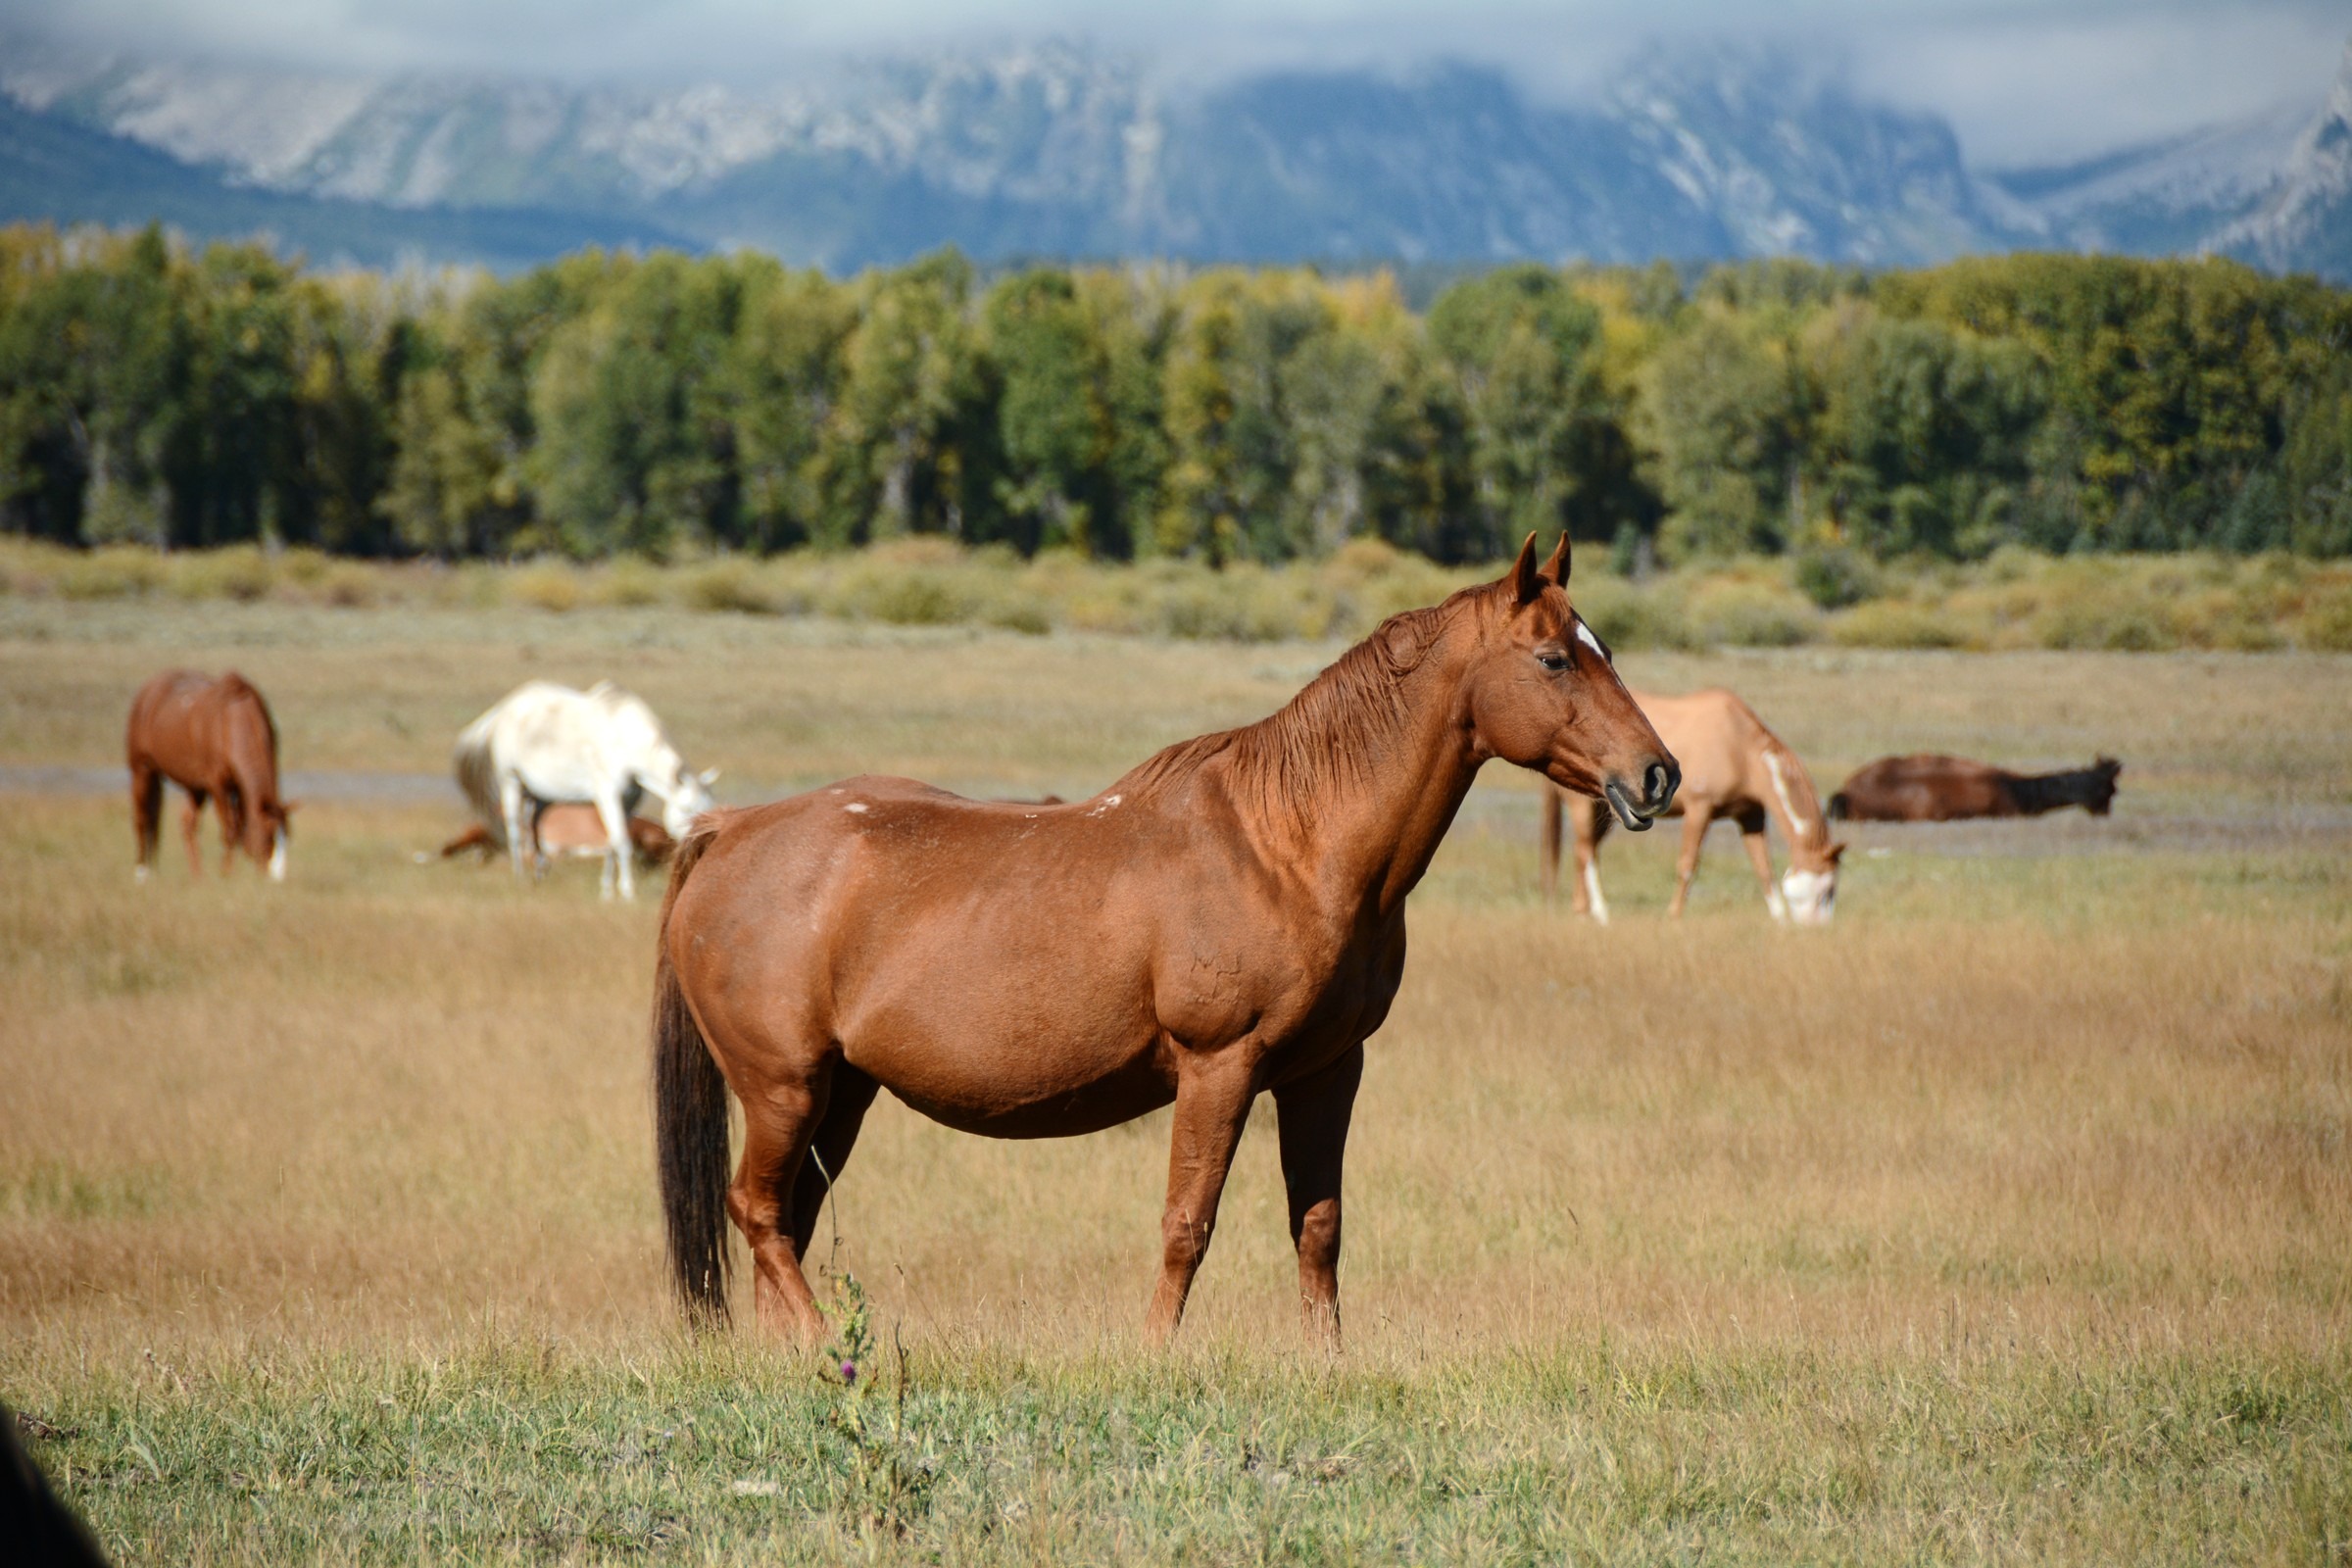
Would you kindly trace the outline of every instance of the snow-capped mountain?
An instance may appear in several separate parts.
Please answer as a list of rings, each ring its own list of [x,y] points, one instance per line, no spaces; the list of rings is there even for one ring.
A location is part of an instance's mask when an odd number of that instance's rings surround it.
[[[107,138],[170,159],[192,177],[280,199],[341,202],[394,235],[416,215],[562,214],[565,232],[598,225],[708,246],[752,245],[835,270],[894,261],[951,242],[977,256],[1158,256],[1199,260],[1701,259],[1783,254],[1893,266],[2031,243],[2186,251],[2278,208],[2229,247],[2269,258],[2277,233],[2333,232],[2309,215],[2345,174],[2345,152],[2303,117],[2198,137],[2071,170],[1981,179],[1942,120],[1867,100],[1834,75],[1765,51],[1651,51],[1590,104],[1535,103],[1498,71],[1449,63],[1402,74],[1284,71],[1185,87],[1158,80],[1138,62],[1075,44],[1045,44],[967,56],[856,61],[760,88],[705,86],[665,91],[421,75],[360,76],[82,55],[19,39],[0,51],[0,90],[26,124]],[[13,177],[0,141],[0,216],[77,217],[87,184]]]

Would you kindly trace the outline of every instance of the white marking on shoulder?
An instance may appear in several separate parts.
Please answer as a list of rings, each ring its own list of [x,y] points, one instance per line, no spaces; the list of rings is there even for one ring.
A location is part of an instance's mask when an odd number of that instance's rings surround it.
[[[1122,796],[1114,794],[1107,796],[1093,809],[1086,813],[1088,817],[1100,817],[1109,810],[1118,808],[1124,801]]]
[[[1597,656],[1607,659],[1606,652],[1590,628],[1581,619],[1577,622],[1576,631],[1578,639]]]
[[[1800,834],[1810,832],[1809,820],[1794,808],[1777,754],[1767,749],[1763,758],[1773,785],[1786,813],[1796,831]]]
[[[867,804],[859,802],[854,802],[843,808],[847,811],[853,813],[865,813],[868,809]]]

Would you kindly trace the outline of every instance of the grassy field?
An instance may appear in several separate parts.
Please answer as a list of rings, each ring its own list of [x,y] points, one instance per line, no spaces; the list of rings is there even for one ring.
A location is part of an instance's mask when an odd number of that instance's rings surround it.
[[[643,1054],[654,906],[600,906],[586,865],[539,887],[410,858],[463,820],[451,803],[322,787],[298,820],[291,881],[130,879],[127,811],[115,795],[0,795],[0,1396],[41,1418],[32,1450],[123,1562],[487,1561],[2345,1561],[2352,1530],[2352,660],[2323,655],[1921,654],[1811,649],[1627,657],[1628,675],[1664,691],[1716,680],[1745,693],[1830,786],[1869,756],[1934,746],[2022,764],[2126,759],[2114,819],[1857,832],[1834,930],[1775,931],[1728,836],[1713,845],[1687,921],[1665,925],[1672,832],[1609,840],[1611,929],[1544,910],[1534,892],[1534,794],[1514,777],[1482,784],[1415,904],[1406,986],[1373,1052],[1350,1152],[1346,1354],[1310,1353],[1297,1332],[1270,1116],[1251,1127],[1178,1350],[1140,1346],[1165,1166],[1165,1114],[1086,1140],[1010,1146],[962,1137],[877,1105],[820,1249],[834,1281],[859,1281],[874,1341],[855,1391],[750,1338],[688,1340],[662,1298]],[[622,676],[735,801],[872,767],[986,791],[1090,793],[1156,744],[1266,711],[1334,649],[887,627],[643,607],[539,612],[0,599],[0,771],[116,765],[128,692],[161,664],[238,665],[272,697],[290,767],[321,780],[439,773],[454,730],[518,678]]]

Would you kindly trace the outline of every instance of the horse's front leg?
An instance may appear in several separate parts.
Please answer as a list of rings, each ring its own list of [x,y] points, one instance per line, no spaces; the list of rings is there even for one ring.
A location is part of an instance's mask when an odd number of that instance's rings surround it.
[[[532,826],[525,818],[523,786],[517,775],[504,772],[499,780],[501,809],[513,872],[516,880],[525,880],[525,854],[536,858],[536,843],[526,842],[526,833],[530,833]]]
[[[1341,1338],[1337,1272],[1342,1241],[1342,1175],[1345,1148],[1363,1065],[1363,1052],[1360,1043],[1319,1073],[1275,1089],[1281,1159],[1287,1195],[1291,1232],[1297,1249],[1302,1320],[1309,1335],[1337,1349]]]
[[[1180,1061],[1171,1145],[1169,1181],[1162,1227],[1163,1254],[1157,1284],[1147,1320],[1147,1335],[1154,1345],[1165,1346],[1178,1326],[1194,1279],[1213,1232],[1221,1193],[1255,1092],[1252,1054],[1237,1043],[1214,1054],[1187,1055]]]
[[[633,902],[634,894],[627,813],[617,794],[599,796],[596,805],[608,840],[601,887],[602,897],[609,900],[612,897],[616,872],[620,898]]]

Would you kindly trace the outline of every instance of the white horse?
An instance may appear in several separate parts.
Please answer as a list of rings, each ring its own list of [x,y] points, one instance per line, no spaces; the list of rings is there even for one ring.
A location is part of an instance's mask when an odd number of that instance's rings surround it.
[[[628,817],[642,794],[662,800],[663,825],[682,840],[696,816],[714,805],[707,787],[717,777],[717,769],[691,772],[645,702],[606,681],[583,692],[537,679],[515,689],[461,732],[453,757],[457,779],[493,836],[507,848],[516,876],[523,876],[526,850],[531,854],[534,874],[543,863],[534,847],[530,826],[533,804],[586,803],[595,806],[606,831],[602,894],[634,898]]]

